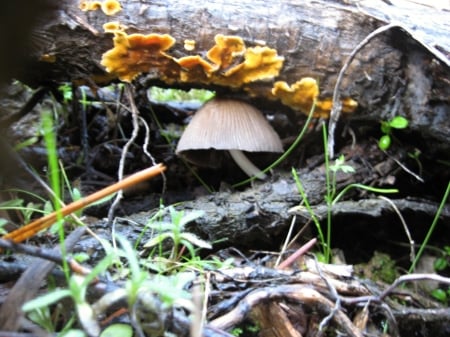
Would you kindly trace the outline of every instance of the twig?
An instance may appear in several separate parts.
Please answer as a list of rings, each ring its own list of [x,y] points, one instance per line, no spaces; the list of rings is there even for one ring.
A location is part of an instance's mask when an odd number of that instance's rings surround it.
[[[415,251],[414,246],[415,248],[415,243],[411,235],[407,225],[401,213],[395,204],[392,200],[384,196],[379,196],[377,197],[388,202],[392,207],[398,216],[402,224],[410,244],[410,258],[411,264],[415,259]]]
[[[405,171],[419,181],[419,182],[424,183],[424,180],[420,176],[413,172],[409,169],[397,159],[394,157],[390,155],[385,151],[383,151],[387,156],[393,160]]]
[[[243,321],[248,315],[251,308],[263,301],[273,300],[283,298],[316,306],[320,311],[332,311],[334,307],[333,303],[317,291],[308,286],[296,285],[282,285],[284,286],[261,288],[252,292],[241,301],[238,306],[228,313],[212,321],[209,325],[221,329],[228,329]],[[341,310],[337,310],[332,318],[349,336],[356,337],[363,337],[362,333],[356,328],[350,320]]]
[[[283,269],[289,266],[290,265],[297,259],[302,255],[306,253],[317,241],[317,239],[313,238],[301,247],[279,265],[278,265],[277,269]]]
[[[340,116],[341,109],[342,105],[340,99],[339,89],[344,75],[349,66],[359,51],[374,38],[379,35],[390,29],[398,27],[400,25],[391,23],[384,26],[380,27],[371,33],[362,41],[355,47],[344,64],[340,71],[333,91],[332,108],[330,115],[328,130],[328,149],[329,157],[332,158],[334,157],[334,134],[337,122]]]
[[[138,118],[138,111],[134,103],[131,84],[127,83],[126,82],[125,87],[126,93],[131,109],[132,122],[133,128],[131,136],[124,146],[122,150],[118,171],[118,179],[121,180],[123,179],[124,170],[125,162],[128,151],[130,147],[138,136],[139,127]],[[123,197],[123,191],[119,190],[117,195],[108,211],[108,223],[112,223],[114,212],[120,201]],[[115,237],[113,234],[113,238]]]
[[[328,323],[339,310],[341,310],[341,302],[340,297],[336,289],[331,283],[327,277],[323,274],[318,262],[316,256],[314,256],[314,261],[316,269],[318,273],[321,278],[326,284],[331,293],[333,299],[334,298],[335,299],[335,303],[334,307],[327,316],[323,319],[319,325],[320,332],[321,331],[323,331]]]
[[[159,164],[138,172],[116,183],[72,203],[64,207],[59,211],[62,216],[66,216],[95,202],[105,197],[118,191],[134,185],[142,181],[150,178],[162,173],[167,168],[163,165]],[[49,227],[57,220],[57,212],[53,212],[32,222],[27,225],[5,235],[1,238],[8,240],[12,240],[14,242],[22,242],[41,230]]]
[[[352,304],[362,302],[371,301],[380,302],[402,283],[418,281],[429,280],[447,284],[450,285],[450,278],[445,277],[435,274],[409,274],[401,276],[394,281],[389,287],[384,290],[381,294],[377,295],[362,296],[351,298],[345,298],[341,300],[347,304]]]
[[[450,285],[450,278],[445,277],[435,274],[407,274],[409,275],[404,275],[399,277],[395,280],[393,284],[392,284],[379,295],[378,298],[380,301],[382,300],[401,284],[408,282],[414,281],[427,280],[431,280],[443,283]]]
[[[277,259],[275,263],[275,266],[278,266],[280,262],[283,255],[287,249],[290,239],[291,238],[295,222],[296,222],[296,215],[294,215],[291,222],[289,229],[284,242],[283,246]]]
[[[140,117],[139,118],[145,129],[145,136],[144,143],[142,146],[143,151],[146,156],[150,159],[153,165],[157,165],[155,159],[148,150],[148,148],[150,140],[150,129],[147,123],[144,118]],[[164,173],[162,173],[161,176],[163,181],[162,194],[166,193],[167,179]]]

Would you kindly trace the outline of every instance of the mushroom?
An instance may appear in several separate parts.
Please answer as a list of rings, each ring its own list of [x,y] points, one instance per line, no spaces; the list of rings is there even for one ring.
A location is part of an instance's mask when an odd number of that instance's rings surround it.
[[[266,175],[262,172],[246,157],[242,151],[255,152],[283,152],[281,140],[260,111],[248,104],[237,100],[216,98],[208,102],[198,110],[185,130],[178,143],[176,150],[176,154],[183,156],[189,161],[196,163],[201,163],[205,166],[215,166],[207,163],[206,149],[227,150],[238,166],[250,177],[255,176],[260,179],[265,179]]]

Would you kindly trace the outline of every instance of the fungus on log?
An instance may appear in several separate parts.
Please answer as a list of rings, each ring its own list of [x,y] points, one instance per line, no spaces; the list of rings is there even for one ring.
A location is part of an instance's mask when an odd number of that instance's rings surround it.
[[[170,56],[162,65],[170,63],[171,67],[152,68],[140,78],[140,83],[213,88],[252,98],[259,108],[274,103],[273,89],[294,90],[296,83],[305,77],[313,77],[320,85],[320,96],[324,109],[328,109],[339,71],[355,47],[376,29],[388,23],[388,18],[403,24],[382,33],[360,50],[349,66],[339,88],[344,107],[354,110],[357,101],[357,111],[348,118],[376,122],[385,119],[387,113],[401,114],[410,121],[409,129],[433,141],[431,148],[440,150],[441,154],[449,153],[450,128],[449,107],[450,88],[448,82],[450,71],[448,55],[450,44],[448,14],[432,7],[408,3],[406,10],[380,1],[360,1],[357,6],[334,1],[296,2],[284,2],[268,11],[266,1],[256,0],[250,2],[217,0],[206,3],[187,1],[121,1],[122,10],[109,17],[102,11],[81,11],[78,0],[63,0],[58,18],[46,21],[39,30],[45,39],[33,53],[29,67],[17,77],[32,85],[89,78],[99,82],[113,79],[100,62],[103,54],[112,48],[111,33],[104,33],[103,25],[112,19],[120,25],[123,34],[138,34],[170,35],[176,42],[166,53]],[[257,60],[275,59],[271,64],[276,65],[268,76],[257,76],[257,80],[248,80],[243,71],[250,72]],[[286,111],[303,109],[288,105],[280,108]],[[274,82],[287,83],[274,88]]]

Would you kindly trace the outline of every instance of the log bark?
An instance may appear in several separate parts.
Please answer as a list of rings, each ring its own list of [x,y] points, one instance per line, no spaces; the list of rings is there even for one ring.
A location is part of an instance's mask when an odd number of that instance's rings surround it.
[[[410,120],[410,130],[432,140],[431,147],[447,152],[450,136],[449,80],[450,22],[448,12],[404,1],[409,7],[396,7],[381,1],[361,1],[357,5],[336,1],[316,1],[312,2],[282,1],[277,5],[268,6],[266,1],[256,0],[250,2],[217,0],[208,2],[182,1],[122,1],[123,10],[110,18],[99,10],[83,12],[78,7],[78,0],[64,0],[57,19],[48,20],[41,29],[42,43],[35,51],[25,72],[19,78],[30,84],[104,78],[105,70],[100,63],[103,53],[112,48],[112,34],[104,33],[102,25],[109,21],[118,21],[127,27],[127,33],[157,34],[169,34],[176,39],[175,45],[166,51],[170,56],[179,58],[190,55],[204,55],[213,45],[216,34],[241,36],[247,47],[264,45],[274,49],[285,59],[280,74],[269,81],[256,81],[234,88],[212,86],[193,80],[188,83],[174,82],[164,84],[161,80],[167,73],[155,66],[139,80],[147,86],[157,83],[172,86],[206,87],[250,98],[258,105],[284,111],[291,110],[278,102],[273,102],[271,91],[274,81],[285,81],[291,85],[304,76],[314,77],[320,83],[321,97],[331,97],[339,71],[354,48],[373,31],[389,22],[399,20],[408,32],[400,28],[391,29],[375,38],[357,54],[347,70],[339,89],[341,96],[350,97],[358,102],[358,110],[351,118],[366,121],[381,121],[397,114],[403,115]],[[184,40],[195,40],[195,50],[189,53],[184,47]]]

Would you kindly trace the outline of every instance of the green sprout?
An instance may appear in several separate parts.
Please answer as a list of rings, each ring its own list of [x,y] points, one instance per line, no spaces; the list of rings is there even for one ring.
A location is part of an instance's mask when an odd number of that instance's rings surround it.
[[[381,130],[383,134],[380,138],[378,142],[378,145],[381,150],[388,150],[391,144],[391,137],[392,129],[405,129],[408,125],[409,123],[407,119],[401,116],[395,116],[395,117],[388,121],[382,121],[381,124]]]

